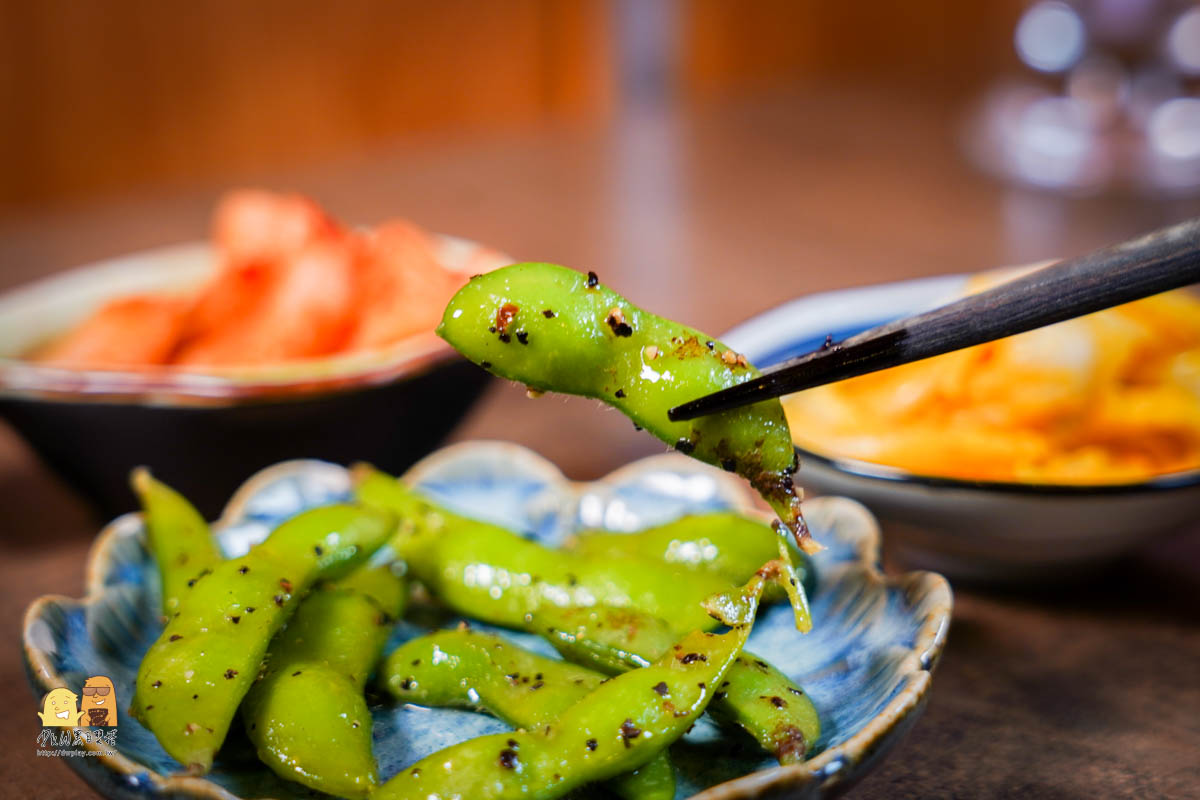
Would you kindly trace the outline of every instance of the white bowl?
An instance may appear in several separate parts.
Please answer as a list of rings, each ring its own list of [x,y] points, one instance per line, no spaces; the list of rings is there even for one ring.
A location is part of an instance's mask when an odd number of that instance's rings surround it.
[[[989,581],[1037,581],[1101,565],[1154,537],[1200,519],[1200,469],[1175,473],[1135,483],[1091,486],[978,481],[919,475],[901,469],[798,449],[802,465],[796,480],[811,493],[851,496],[865,503],[884,523],[894,552],[908,563],[934,569],[954,578]],[[721,338],[761,368],[818,348],[829,334],[836,341],[876,325],[933,308],[961,295],[970,276],[953,275],[830,292],[794,300],[746,321]]]

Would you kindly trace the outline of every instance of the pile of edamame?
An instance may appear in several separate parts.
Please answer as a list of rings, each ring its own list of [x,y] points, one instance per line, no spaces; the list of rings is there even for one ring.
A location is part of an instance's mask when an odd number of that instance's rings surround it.
[[[287,520],[242,558],[223,559],[205,522],[184,498],[140,469],[132,480],[143,504],[147,541],[162,580],[164,629],[141,663],[131,710],[187,774],[204,775],[238,717],[262,762],[281,777],[344,798],[555,798],[587,783],[604,782],[618,797],[667,800],[675,796],[675,779],[669,749],[707,709],[718,721],[742,727],[783,763],[799,762],[820,733],[818,714],[801,688],[744,646],[764,594],[791,599],[800,625],[807,623],[802,581],[791,561],[805,558],[766,523],[727,511],[690,517],[634,534],[582,531],[557,550],[439,507],[404,483],[365,465],[354,468],[355,502],[319,507]],[[438,752],[390,776],[379,776],[372,750],[371,719],[365,692],[372,686],[396,703],[465,708],[492,715],[512,726],[514,732],[474,738]],[[406,615],[414,582],[425,588],[419,596],[469,618],[543,635],[564,658],[534,654],[499,636],[465,627],[432,631],[385,653],[393,622]]]

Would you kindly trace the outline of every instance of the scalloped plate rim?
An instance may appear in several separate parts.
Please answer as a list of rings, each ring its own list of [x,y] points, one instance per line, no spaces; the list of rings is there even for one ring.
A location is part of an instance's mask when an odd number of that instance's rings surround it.
[[[862,580],[883,588],[899,587],[917,611],[925,610],[907,659],[903,686],[871,720],[847,740],[821,752],[802,763],[759,770],[716,785],[692,796],[691,800],[740,800],[788,790],[816,791],[818,797],[833,789],[845,789],[865,773],[852,767],[881,756],[899,740],[893,731],[903,734],[923,709],[949,628],[953,598],[948,581],[938,573],[917,570],[892,577],[884,575],[877,564],[882,536],[877,522],[864,505],[850,498],[825,496],[804,501],[809,512],[829,507],[858,515],[866,533],[852,559],[842,563]],[[571,481],[557,466],[533,450],[511,443],[491,439],[454,443],[424,457],[403,474],[406,480],[432,472],[438,464],[459,459],[464,452],[494,449],[535,468],[545,478],[577,495],[587,486],[621,484],[639,472],[669,464],[675,470],[711,475],[739,511],[770,516],[753,506],[749,490],[735,479],[680,454],[664,453],[633,461],[594,481]],[[48,653],[31,642],[31,630],[50,606],[85,608],[96,603],[104,592],[104,567],[109,563],[114,541],[135,534],[141,527],[141,512],[129,512],[104,525],[87,553],[84,598],[50,594],[38,597],[27,609],[22,622],[22,643],[27,676],[36,695],[67,684],[53,667]],[[200,800],[247,800],[202,777],[159,774],[119,752],[107,753],[90,741],[79,746],[99,754],[89,760],[118,775],[153,785],[155,795],[191,797]],[[315,465],[330,466],[329,462],[312,459],[295,459],[276,463],[253,474],[235,492],[213,527],[223,527],[238,519],[257,486]]]

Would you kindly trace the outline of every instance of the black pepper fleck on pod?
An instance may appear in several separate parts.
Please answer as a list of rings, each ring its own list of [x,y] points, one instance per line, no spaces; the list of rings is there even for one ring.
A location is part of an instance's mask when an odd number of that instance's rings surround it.
[[[589,751],[594,751],[597,749],[598,743],[596,739],[587,739],[586,746]]]
[[[492,363],[489,361],[480,361],[480,367],[486,370],[492,368]]]
[[[527,345],[529,337],[527,331],[521,330],[523,331],[517,331],[515,335],[519,343],[523,345]]]
[[[707,661],[707,657],[703,654],[691,652],[693,653],[688,653],[682,656],[680,660],[682,664],[690,664],[699,661]]]
[[[642,731],[635,726],[631,718],[627,718],[622,724],[620,730],[621,737],[624,744],[627,749],[632,746],[630,742],[641,735]]]
[[[550,319],[554,318],[556,316],[555,312],[550,309],[545,309],[542,313],[545,318]]]
[[[614,396],[619,399],[625,398],[626,395],[623,389],[617,389]]]
[[[613,307],[608,313],[605,320],[616,337],[628,337],[632,335],[633,331],[632,327],[626,322],[623,310],[619,307]]]
[[[684,454],[689,454],[693,452],[695,448],[695,444],[687,438],[680,437],[675,444],[675,449]]]
[[[653,691],[654,691],[661,696],[665,696],[669,693],[669,689],[666,683],[661,680],[659,683],[652,687]]]
[[[237,670],[231,668],[226,670],[224,674],[224,679],[231,680],[238,674]]]
[[[244,575],[248,573],[250,567],[242,565],[238,570],[238,574]]]
[[[500,751],[498,761],[501,767],[508,769],[514,769],[517,763],[518,759],[517,753],[510,749],[505,749]]]
[[[587,279],[586,284],[587,288],[591,289],[596,288],[599,282],[598,277],[595,272],[589,271],[587,274]]]

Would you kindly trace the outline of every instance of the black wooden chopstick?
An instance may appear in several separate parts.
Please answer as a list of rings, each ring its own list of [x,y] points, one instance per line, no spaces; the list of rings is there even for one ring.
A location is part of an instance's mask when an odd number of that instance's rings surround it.
[[[766,369],[760,377],[674,407],[667,414],[672,421],[688,420],[1013,335],[1200,281],[1200,217],[1079,257],[1063,260],[1001,285],[930,311],[877,327]]]

